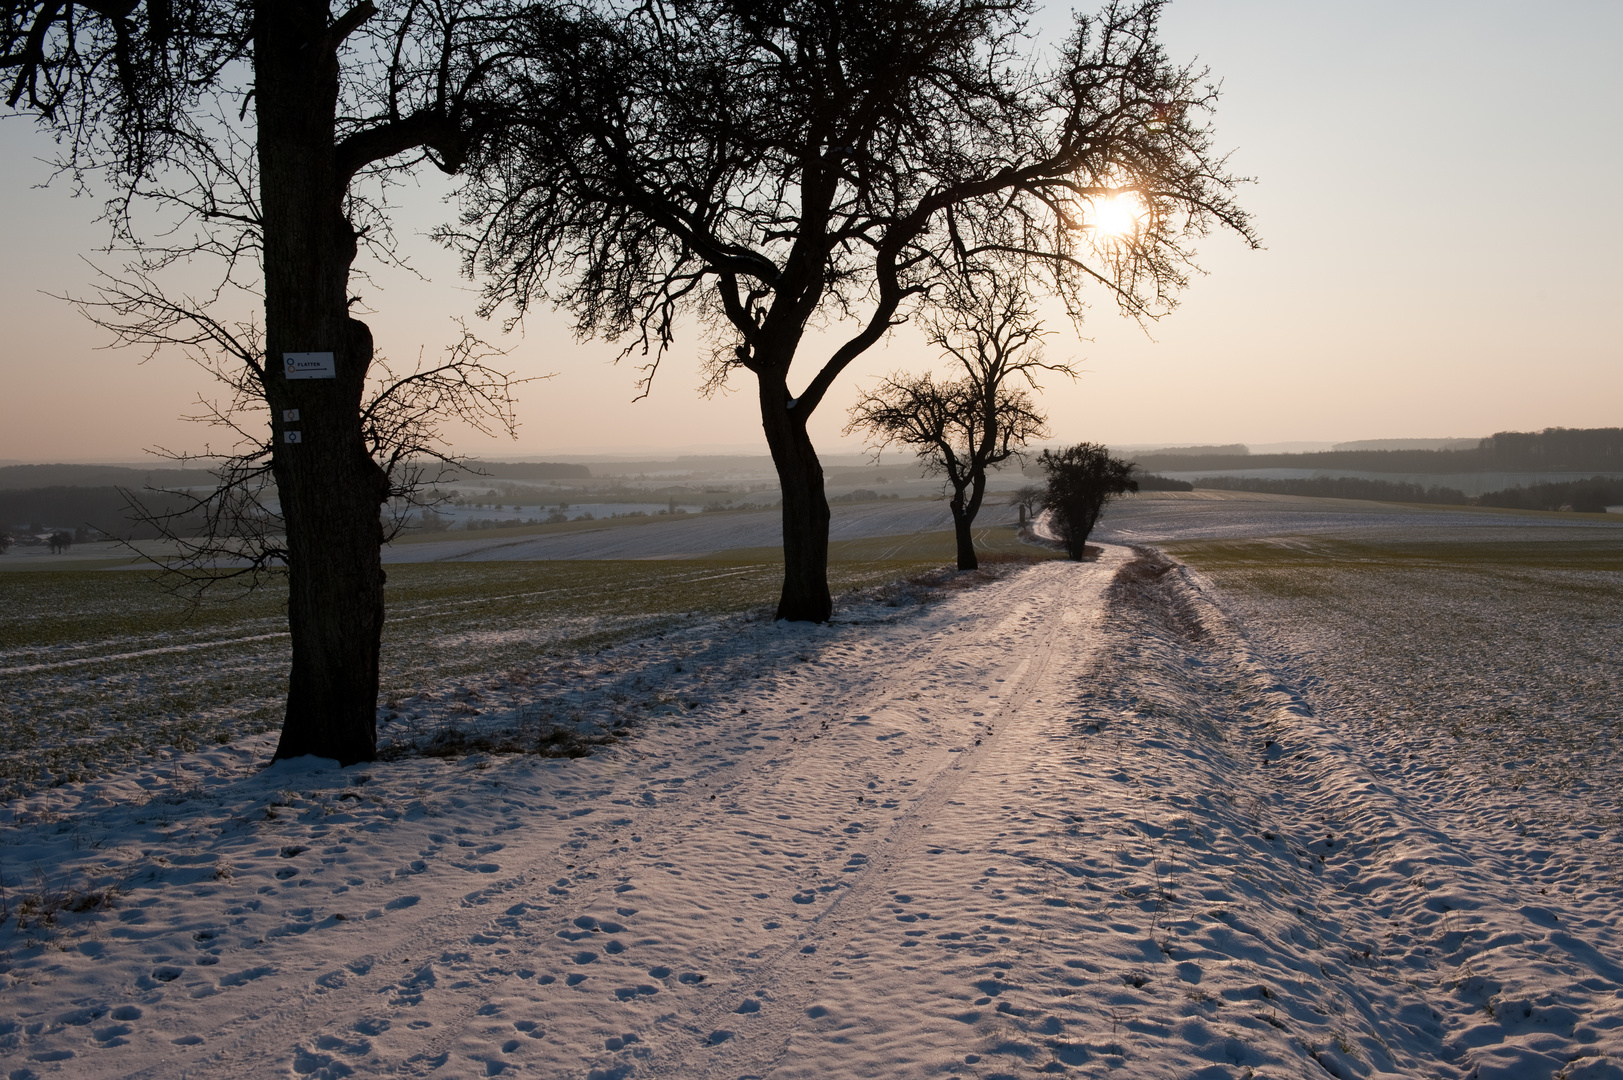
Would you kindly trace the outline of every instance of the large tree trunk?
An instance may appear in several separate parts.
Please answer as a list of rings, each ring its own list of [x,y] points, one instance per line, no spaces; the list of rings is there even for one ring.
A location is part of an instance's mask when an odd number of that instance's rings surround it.
[[[965,492],[960,488],[954,494],[949,503],[954,525],[957,551],[957,567],[961,572],[978,569],[978,558],[974,549],[971,529],[975,514],[966,503]]]
[[[263,224],[267,362],[265,388],[273,419],[273,467],[288,538],[292,660],[286,716],[276,758],[313,754],[349,764],[375,757],[375,718],[383,608],[380,507],[386,496],[386,477],[367,451],[358,418],[372,347],[370,331],[348,315],[348,273],[356,252],[356,237],[343,211],[348,178],[338,175],[333,147],[339,71],[333,49],[327,46],[328,4],[323,0],[261,2],[255,29],[255,85]],[[335,377],[292,380],[283,373],[286,352],[332,352]]]
[[[775,618],[793,621],[827,622],[833,612],[827,580],[828,540],[830,518],[821,466],[806,430],[806,417],[795,410],[783,376],[769,371],[759,375],[760,404],[765,434],[779,477],[782,496],[784,567],[784,582]]]

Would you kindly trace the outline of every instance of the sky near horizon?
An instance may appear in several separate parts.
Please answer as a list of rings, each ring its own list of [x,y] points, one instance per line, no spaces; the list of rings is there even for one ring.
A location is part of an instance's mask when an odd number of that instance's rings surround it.
[[[1623,348],[1618,331],[1623,215],[1615,196],[1623,166],[1623,6],[1613,2],[1532,4],[1446,2],[1333,4],[1280,0],[1182,0],[1166,9],[1162,34],[1175,61],[1200,60],[1224,85],[1214,127],[1236,173],[1256,178],[1239,193],[1264,242],[1259,252],[1224,234],[1200,245],[1201,267],[1177,310],[1144,332],[1096,293],[1082,335],[1056,312],[1048,353],[1083,370],[1078,381],[1049,380],[1044,397],[1055,439],[1129,444],[1250,443],[1485,435],[1502,430],[1623,425]],[[85,294],[107,238],[96,198],[73,198],[65,182],[42,189],[52,145],[24,119],[0,121],[0,461],[129,461],[155,446],[196,451],[218,436],[181,418],[209,383],[185,358],[106,349],[107,336],[53,294]],[[634,361],[613,365],[616,345],[574,341],[566,316],[543,312],[506,339],[494,324],[474,328],[510,350],[509,365],[525,376],[554,376],[521,387],[517,441],[461,434],[455,449],[477,455],[716,449],[764,453],[752,384],[736,379],[732,394],[700,398],[699,337],[686,326],[648,398],[636,402]],[[457,315],[471,319],[478,291],[423,234],[453,213],[428,175],[395,220],[420,278],[385,269],[360,287],[379,348],[398,362],[449,344]],[[891,370],[930,368],[937,358],[906,328],[850,367],[812,422],[814,443],[827,452],[860,450],[861,440],[840,434],[856,392]],[[1068,5],[1049,5],[1036,23],[1053,38],[1066,26]],[[790,387],[805,385],[822,356],[808,350],[797,363]]]

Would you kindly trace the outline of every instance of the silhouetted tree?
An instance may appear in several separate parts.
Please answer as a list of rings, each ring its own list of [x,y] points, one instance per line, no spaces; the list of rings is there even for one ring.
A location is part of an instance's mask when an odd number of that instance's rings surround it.
[[[1490,507],[1592,513],[1605,513],[1608,506],[1623,505],[1623,478],[1595,476],[1587,480],[1518,486],[1484,494],[1473,500],[1477,505]]]
[[[1051,512],[1051,520],[1071,559],[1083,559],[1087,540],[1105,507],[1119,495],[1137,490],[1137,483],[1131,478],[1132,464],[1112,456],[1104,445],[1092,443],[1081,443],[1057,452],[1044,450],[1038,461],[1047,475],[1047,487],[1042,504]]]
[[[448,530],[454,522],[453,518],[438,513],[432,507],[422,508],[419,521],[419,528],[425,532],[442,532]]]
[[[1158,1],[1110,5],[1097,17],[1082,17],[1051,63],[1036,61],[1023,21],[1034,7],[1026,0],[787,0],[761,5],[727,0],[604,0],[569,18],[536,11],[512,47],[530,62],[521,79],[529,113],[510,137],[473,156],[461,244],[469,270],[488,270],[487,311],[510,302],[521,316],[535,301],[559,302],[575,314],[579,334],[604,334],[651,358],[643,371],[645,393],[683,313],[697,315],[713,344],[709,389],[718,389],[739,368],[753,375],[765,434],[782,490],[785,573],[777,617],[822,622],[832,612],[826,572],[829,515],[822,470],[806,427],[837,377],[893,327],[994,255],[1033,270],[1078,313],[1083,285],[1100,284],[1135,318],[1159,316],[1186,281],[1191,241],[1219,223],[1253,240],[1206,121],[1217,96],[1202,70],[1172,64],[1158,42]],[[816,359],[812,377],[791,389],[791,371],[811,326],[854,324]],[[1119,198],[1130,200],[1131,226],[1115,233],[1098,227]]]
[[[1025,485],[1013,492],[1009,498],[1009,504],[1018,508],[1020,525],[1025,525],[1030,517],[1042,506],[1046,489],[1039,485]]]
[[[1040,369],[1074,375],[1067,365],[1045,363],[1041,351],[1042,328],[1026,295],[1006,278],[989,276],[978,284],[972,278],[951,304],[931,322],[928,339],[954,361],[962,376],[938,383],[929,375],[894,374],[852,407],[847,431],[864,428],[879,449],[896,443],[914,450],[930,474],[943,475],[950,492],[949,506],[953,517],[959,570],[978,568],[971,528],[984,499],[988,471],[1017,455],[1030,440],[1046,436],[1045,421],[1027,389],[1008,385],[1013,377],[1023,377],[1031,391],[1039,389],[1033,374]]]
[[[52,532],[48,539],[49,548],[52,554],[58,554],[65,553],[71,546],[73,542],[73,535],[63,529]]]
[[[405,421],[444,390],[437,403],[507,424],[506,375],[469,360],[376,385],[371,330],[352,314],[351,268],[362,246],[392,258],[384,193],[391,177],[424,161],[450,173],[504,121],[500,52],[492,37],[510,13],[504,0],[365,0],[335,8],[326,0],[0,0],[0,71],[9,82],[7,105],[34,114],[62,146],[62,169],[75,178],[99,174],[116,192],[107,209],[116,245],[135,251],[134,264],[107,278],[90,312],[129,344],[187,349],[226,384],[231,400],[209,412],[239,435],[247,449],[227,457],[222,487],[206,508],[231,543],[203,548],[195,565],[215,566],[223,555],[241,557],[255,570],[277,563],[288,567],[292,668],[278,758],[313,753],[349,763],[373,758],[384,577],[379,552],[385,528],[379,514],[410,462],[409,446],[388,439],[389,424]],[[165,295],[155,276],[172,263],[217,259],[221,286],[199,300]],[[330,354],[331,367],[298,372],[287,358],[296,353]],[[272,477],[280,520],[263,509]],[[264,316],[233,321],[251,301]]]

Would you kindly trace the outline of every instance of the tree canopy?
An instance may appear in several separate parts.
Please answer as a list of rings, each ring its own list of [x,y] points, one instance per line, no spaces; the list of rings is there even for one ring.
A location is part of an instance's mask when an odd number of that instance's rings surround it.
[[[1087,541],[1106,506],[1118,496],[1138,490],[1138,484],[1132,477],[1133,464],[1115,457],[1101,444],[1083,442],[1057,451],[1043,450],[1039,460],[1048,481],[1042,504],[1050,512],[1052,523],[1070,558],[1077,561],[1084,557]]]
[[[1157,40],[1158,1],[1110,5],[1098,16],[1083,16],[1050,63],[1037,60],[1024,21],[1033,6],[1025,0],[784,0],[766,5],[720,0],[608,1],[565,16],[538,10],[519,23],[517,84],[527,108],[518,123],[469,159],[471,183],[459,242],[470,270],[488,274],[487,310],[555,301],[574,313],[578,332],[617,338],[645,358],[648,381],[686,313],[707,327],[713,387],[741,368],[756,376],[764,426],[784,491],[786,576],[779,617],[826,619],[827,503],[806,423],[841,372],[892,328],[988,260],[1014,262],[1080,313],[1085,285],[1102,286],[1129,315],[1151,319],[1170,309],[1191,265],[1192,243],[1218,225],[1254,240],[1208,123],[1217,94],[1201,69],[1173,64]],[[790,372],[812,327],[834,329],[835,341],[792,386]],[[1129,229],[1102,229],[1126,205]]]

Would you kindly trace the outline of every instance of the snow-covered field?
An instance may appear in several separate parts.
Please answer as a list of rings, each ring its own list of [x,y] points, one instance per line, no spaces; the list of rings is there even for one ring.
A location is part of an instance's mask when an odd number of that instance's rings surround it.
[[[283,590],[278,582],[236,603],[192,608],[170,596],[145,574],[82,572],[0,575],[0,605],[7,613],[0,634],[0,801],[65,782],[80,781],[272,729],[280,723],[289,659]],[[631,637],[652,640],[667,628],[725,613],[758,610],[777,597],[782,567],[763,558],[750,561],[586,561],[416,564],[391,568],[383,645],[380,726],[389,740],[432,738],[479,711],[479,686],[510,678],[526,697],[522,707],[532,734],[559,719],[557,689],[580,676],[565,661],[580,650]],[[839,562],[830,569],[835,589],[861,588],[917,571],[930,564],[915,561]],[[651,705],[658,688],[623,692],[628,707]]]
[[[1429,779],[1461,765],[1454,740],[1425,737],[1422,715],[1392,744],[1358,718],[1382,702],[1446,705],[1332,644],[1315,653],[1284,602],[1220,567],[1209,576],[1113,545],[1095,564],[1040,563],[918,605],[879,591],[820,628],[723,615],[551,659],[551,669],[463,677],[483,731],[521,723],[534,701],[589,717],[624,716],[635,695],[657,692],[657,707],[589,757],[421,756],[342,771],[307,759],[261,770],[269,742],[254,738],[8,804],[0,848],[9,917],[0,933],[0,1067],[11,1076],[261,1076],[856,1077],[1073,1075],[1190,1078],[1359,1076],[1590,1079],[1623,1076],[1623,971],[1614,758],[1597,754],[1585,792],[1567,783],[1477,784],[1469,799]],[[1531,662],[1510,665],[1534,702],[1563,676]],[[1564,713],[1575,729],[1618,713],[1610,706]],[[1509,697],[1499,739],[1521,739]],[[1553,608],[1537,620],[1537,635],[1562,633]],[[1325,634],[1360,634],[1353,612]]]
[[[428,534],[384,549],[386,563],[467,560],[674,558],[702,556],[730,549],[776,547],[782,543],[782,513],[778,510],[597,521],[589,528],[550,533],[493,536],[479,533]],[[950,530],[953,522],[945,502],[937,500],[912,500],[831,506],[830,540],[836,544],[848,540]],[[984,526],[1014,518],[1011,507],[989,505],[978,524]]]

